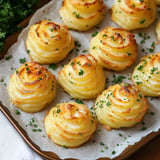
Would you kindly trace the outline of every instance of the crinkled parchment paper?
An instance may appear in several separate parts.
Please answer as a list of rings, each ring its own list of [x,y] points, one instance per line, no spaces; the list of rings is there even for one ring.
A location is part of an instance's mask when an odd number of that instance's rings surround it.
[[[92,141],[88,142],[82,146],[78,148],[70,149],[66,149],[62,147],[55,145],[47,136],[44,130],[43,121],[45,115],[47,110],[58,103],[70,101],[75,101],[70,99],[72,98],[68,94],[63,92],[63,89],[59,86],[57,86],[57,96],[55,100],[44,110],[38,113],[32,114],[25,113],[21,111],[19,115],[16,114],[16,110],[15,106],[10,103],[7,91],[7,87],[9,80],[10,75],[21,65],[18,59],[26,58],[27,61],[30,61],[29,57],[25,48],[25,43],[29,27],[31,25],[38,21],[45,19],[51,19],[51,20],[59,23],[63,23],[59,15],[58,10],[62,4],[62,0],[53,0],[42,8],[37,11],[34,15],[30,21],[29,26],[24,29],[18,38],[18,42],[13,45],[9,50],[7,56],[12,55],[12,58],[6,62],[5,58],[0,61],[0,99],[3,103],[10,111],[12,115],[27,132],[30,137],[41,149],[50,151],[54,152],[62,158],[77,158],[83,160],[93,160],[102,157],[107,157],[112,158],[116,157],[122,153],[129,145],[133,145],[147,135],[152,132],[157,132],[160,127],[160,108],[159,104],[160,100],[159,98],[148,98],[149,102],[149,110],[144,118],[143,123],[140,123],[134,127],[126,129],[122,129],[107,131],[99,125],[94,137]],[[110,9],[113,3],[112,0],[105,1],[107,8],[106,14],[101,24],[100,24],[89,31],[85,32],[70,31],[74,38],[81,46],[77,46],[71,54],[69,54],[65,60],[58,64],[58,68],[55,70],[48,69],[57,76],[58,71],[62,68],[63,65],[68,63],[70,59],[74,58],[79,54],[85,54],[89,53],[89,45],[92,34],[108,26],[118,26],[113,22],[111,20]],[[135,66],[140,62],[140,58],[146,54],[146,53],[150,54],[147,48],[150,48],[153,41],[156,41],[155,30],[156,21],[149,28],[135,31],[133,32],[135,35],[137,41],[139,54],[138,58],[135,64],[123,72],[118,73],[110,71],[105,70],[106,76],[108,78],[109,82],[106,87],[106,88],[113,83],[113,75],[114,73],[116,76],[123,75],[127,78],[122,81],[131,83],[130,78],[132,72]],[[90,108],[94,104],[95,100],[90,101],[82,101]],[[155,53],[159,51],[160,45],[158,44],[153,52]],[[40,132],[33,132],[32,129],[36,129],[34,128],[43,130]],[[142,42],[144,35],[147,39],[144,44]],[[143,33],[141,38],[138,33]],[[146,52],[141,51],[144,48]],[[82,52],[86,49],[85,53]]]

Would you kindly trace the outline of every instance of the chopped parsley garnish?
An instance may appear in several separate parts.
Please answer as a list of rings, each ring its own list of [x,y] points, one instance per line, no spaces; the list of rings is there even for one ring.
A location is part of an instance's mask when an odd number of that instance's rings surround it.
[[[78,74],[80,75],[83,75],[84,72],[81,68]]]
[[[78,18],[80,18],[80,15],[74,11],[72,14],[76,16]]]
[[[74,64],[74,62],[71,62],[71,66],[75,65]]]
[[[141,24],[142,24],[147,20],[144,19],[139,22]]]
[[[84,104],[82,100],[80,99],[75,99],[75,102],[79,104]]]
[[[15,114],[19,115],[20,113],[21,112],[17,109],[16,108]]]
[[[26,62],[26,58],[21,58],[23,59],[19,59],[19,63],[24,64]]]
[[[122,83],[123,79],[126,79],[126,77],[122,75],[116,77],[115,73],[114,75],[113,73],[113,78],[112,83],[115,84],[119,83],[117,84]]]
[[[92,34],[92,37],[95,37],[99,32],[96,31],[96,32]]]
[[[8,60],[12,59],[12,55],[8,55],[10,56],[6,56],[5,59],[5,60],[10,61]]]
[[[53,70],[56,70],[58,66],[54,63],[53,63],[49,65],[49,68]]]
[[[104,145],[104,143],[102,141],[98,144],[103,145]]]
[[[144,126],[144,127],[141,128],[141,131],[143,131],[147,129],[148,128]]]

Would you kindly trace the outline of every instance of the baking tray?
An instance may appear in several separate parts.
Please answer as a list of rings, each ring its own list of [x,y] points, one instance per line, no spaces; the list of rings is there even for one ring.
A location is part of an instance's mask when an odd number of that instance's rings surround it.
[[[30,138],[27,133],[19,124],[12,116],[10,112],[7,107],[8,106],[4,106],[0,101],[0,109],[1,111],[6,117],[13,126],[22,137],[27,144],[37,153],[44,158],[48,159],[49,160],[60,160],[59,156],[55,153],[49,151],[45,151],[41,150],[41,148],[33,142]],[[133,145],[128,146],[119,156],[113,159],[114,160],[121,160],[126,158],[132,154],[145,144],[155,137],[160,134],[160,130],[156,132],[151,132],[153,133],[149,134],[140,140],[142,141],[140,141]],[[4,52],[0,54],[0,59],[2,59],[5,55],[6,54],[8,49],[13,43],[17,41],[17,38],[20,32],[18,32],[8,37],[5,41],[5,48],[6,48]],[[28,23],[32,15],[29,17],[20,24],[20,25],[25,27]],[[48,2],[50,0],[46,0],[42,2],[40,6],[42,6]],[[104,158],[100,158],[97,160],[107,160],[111,159],[106,157]],[[68,160],[68,159],[72,160],[74,158],[67,158],[64,160]]]

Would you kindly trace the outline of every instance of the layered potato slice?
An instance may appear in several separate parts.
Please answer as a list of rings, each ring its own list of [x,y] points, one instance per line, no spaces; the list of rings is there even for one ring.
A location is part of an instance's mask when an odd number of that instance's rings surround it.
[[[136,86],[126,83],[122,83],[120,84],[116,84],[103,91],[103,93],[97,97],[94,108],[97,116],[97,118],[101,124],[103,124],[105,128],[109,130],[113,128],[117,129],[123,127],[131,127],[141,121],[145,114],[147,110],[148,106],[147,100],[141,93]]]
[[[132,75],[132,79],[135,84],[143,94],[147,96],[151,96],[155,97],[160,96],[160,53],[156,53],[154,54],[148,55],[142,58],[141,61],[135,68]]]
[[[156,5],[160,5],[160,0],[155,0]]]
[[[59,71],[58,76],[58,81],[65,91],[70,94],[73,98],[88,99],[94,98],[98,96],[97,95],[101,93],[105,86],[105,75],[102,67],[97,64],[97,62],[94,57],[89,54],[87,55],[81,55],[73,59],[68,63],[70,64],[65,65],[63,69]]]
[[[38,63],[33,62],[29,62],[22,65],[11,75],[8,88],[9,97],[10,97],[12,103],[17,107],[23,111],[31,113],[40,111],[41,110],[55,98],[56,94],[56,80],[55,76],[44,67],[37,64]]]
[[[125,30],[120,28],[111,27],[107,27],[102,30],[94,37],[91,39],[90,44],[90,51],[91,55],[95,57],[99,64],[105,68],[110,69],[116,71],[121,71],[132,65],[135,61],[137,57],[137,46],[136,41],[133,34]]]
[[[70,33],[67,27],[63,25],[47,20],[43,20],[39,22],[38,22],[30,27],[27,38],[26,42],[26,46],[27,50],[28,51],[32,61],[34,61],[41,64],[46,64],[57,63],[64,59],[67,55],[74,47],[74,42],[73,38]]]
[[[156,25],[155,32],[156,30],[156,35],[159,42],[160,42],[160,21],[158,21]]]
[[[137,29],[144,28],[148,27],[154,21],[156,17],[156,7],[155,0],[115,0],[115,1],[112,8],[112,20],[116,23],[121,27],[127,30],[133,30]]]
[[[50,137],[53,142],[59,145],[67,147],[78,147],[89,140],[91,137],[92,139],[93,134],[96,130],[97,126],[97,121],[90,111],[87,107],[87,106],[73,102],[69,102],[67,103],[61,103],[52,108],[47,115],[44,120],[44,124],[47,135]]]
[[[68,0],[64,0],[62,6],[59,11],[60,15],[62,18],[65,24],[68,28],[80,31],[84,31],[88,30],[99,23],[104,17],[106,9],[106,7],[103,1],[104,0]]]

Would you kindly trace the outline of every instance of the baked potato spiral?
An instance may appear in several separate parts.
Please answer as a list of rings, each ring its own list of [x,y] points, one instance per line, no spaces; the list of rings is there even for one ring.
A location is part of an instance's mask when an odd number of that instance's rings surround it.
[[[160,5],[160,0],[155,0],[156,5]]]
[[[160,21],[158,21],[156,25],[156,28],[155,29],[158,41],[160,42]]]
[[[88,108],[84,105],[73,102],[70,102],[66,103],[61,103],[51,109],[47,115],[44,120],[44,125],[47,135],[50,137],[53,142],[59,145],[69,147],[77,147],[81,145],[90,139],[95,131],[97,127],[97,122],[95,118],[90,112]]]
[[[94,107],[97,117],[97,119],[103,124],[105,128],[109,130],[113,128],[117,129],[123,127],[131,127],[137,123],[141,121],[146,112],[148,107],[147,100],[140,92],[137,87],[130,84],[124,83],[120,84],[118,84],[111,86],[107,89],[100,95],[97,98],[95,104],[95,109]]]
[[[156,8],[155,1],[153,0],[115,0],[114,4],[112,8],[112,20],[116,23],[123,28],[127,30],[133,30],[147,27],[155,20],[156,16]]]
[[[137,46],[136,41],[133,34],[123,29],[111,27],[106,27],[101,31],[94,37],[91,39],[90,46],[90,51],[91,55],[95,57],[99,64],[105,68],[117,71],[121,71],[125,69],[134,63],[136,59],[137,55]]]
[[[67,55],[74,47],[74,41],[67,27],[57,23],[50,21],[47,20],[43,20],[31,26],[29,30],[28,35],[26,42],[26,47],[32,60],[38,63],[43,64],[57,63],[64,59]]]
[[[87,55],[81,55],[75,58],[68,63],[70,64],[65,65],[63,69],[58,73],[58,81],[67,93],[69,93],[73,98],[88,99],[94,98],[97,97],[98,94],[101,93],[105,86],[105,77],[104,72],[102,67],[98,65],[96,59],[95,61],[94,57],[89,54]]]
[[[42,109],[55,98],[56,94],[56,79],[54,75],[49,72],[46,68],[41,66],[34,62],[29,62],[22,65],[11,75],[8,88],[9,97],[10,97],[12,103],[14,104],[20,109],[26,112],[31,112],[29,113],[41,111],[40,110]]]
[[[160,96],[160,62],[160,53],[155,53],[157,54],[148,55],[142,58],[141,62],[136,66],[134,70],[132,75],[132,79],[135,84],[144,95],[149,96]]]
[[[63,4],[59,11],[60,15],[62,18],[66,26],[72,29],[80,31],[84,31],[88,30],[99,23],[103,18],[105,14],[106,8],[105,4],[104,4],[103,0],[75,0],[64,0],[63,3]]]

